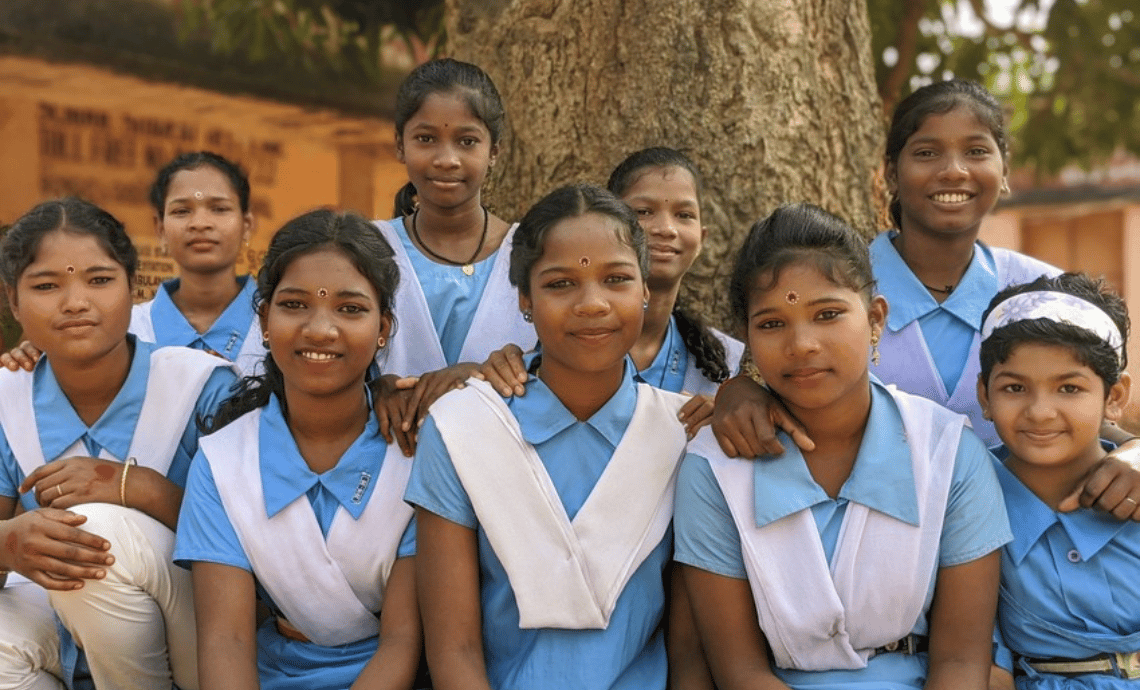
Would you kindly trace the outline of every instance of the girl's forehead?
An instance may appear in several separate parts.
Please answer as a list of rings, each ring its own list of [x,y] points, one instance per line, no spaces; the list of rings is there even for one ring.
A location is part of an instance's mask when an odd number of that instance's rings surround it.
[[[664,166],[648,166],[634,171],[631,176],[631,181],[622,197],[629,197],[640,193],[644,193],[651,189],[669,189],[675,194],[682,192],[695,197],[697,192],[696,187],[696,180],[690,171],[680,166],[672,165]]]
[[[459,88],[446,91],[435,91],[425,96],[420,106],[409,119],[406,127],[418,124],[439,124],[441,120],[452,121],[470,126],[476,125],[486,130],[486,126],[473,110],[470,103],[471,94]]]
[[[952,135],[959,138],[970,136],[985,136],[996,142],[995,134],[993,130],[976,108],[965,102],[959,102],[950,109],[944,112],[933,112],[928,114],[921,120],[913,133],[908,137],[908,141],[917,137],[940,136]]]

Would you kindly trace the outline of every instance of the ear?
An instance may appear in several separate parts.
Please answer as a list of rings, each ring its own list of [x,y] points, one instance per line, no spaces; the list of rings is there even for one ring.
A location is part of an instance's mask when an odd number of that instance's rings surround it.
[[[14,318],[18,321],[20,321],[18,301],[16,289],[10,286],[5,286],[5,289],[8,302],[9,308]]]
[[[890,161],[886,161],[884,169],[884,177],[889,193],[893,195],[897,194],[898,189],[897,170],[897,163]]]
[[[1105,417],[1108,421],[1117,422],[1123,415],[1124,410],[1128,403],[1130,398],[1131,379],[1128,373],[1124,371],[1116,384],[1111,387],[1106,398],[1105,411]]]
[[[396,159],[403,164],[405,161],[404,144],[402,134],[397,131],[395,138]]]
[[[520,312],[528,312],[532,311],[532,302],[529,296],[524,295],[520,289],[518,296],[518,304]]]
[[[164,239],[163,219],[157,212],[152,215],[156,237],[162,242]]]
[[[497,143],[491,145],[489,156],[489,167],[493,167],[496,161],[499,154],[499,146]]]
[[[991,417],[989,410],[988,392],[986,383],[981,374],[979,374],[977,381],[977,398],[984,418],[990,421]]]
[[[387,339],[392,331],[393,319],[391,314],[386,313],[381,315],[380,328],[379,327],[378,338],[383,338]]]
[[[881,295],[875,295],[872,298],[869,308],[869,319],[873,333],[881,334],[886,324],[889,311],[889,305],[886,299]]]
[[[258,307],[258,315],[260,330],[263,335],[268,329],[268,316],[269,300],[263,300]]]
[[[706,239],[708,234],[708,230],[707,226],[702,226],[701,229],[701,239],[702,245]]]

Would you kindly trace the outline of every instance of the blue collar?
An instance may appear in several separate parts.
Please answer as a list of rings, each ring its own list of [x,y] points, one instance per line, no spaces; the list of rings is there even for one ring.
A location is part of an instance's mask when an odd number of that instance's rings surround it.
[[[113,456],[124,460],[128,457],[138,418],[145,398],[150,365],[150,356],[156,346],[138,340],[128,333],[127,339],[134,344],[134,351],[126,378],[112,402],[91,428],[85,425],[60,387],[47,356],[40,359],[33,373],[33,401],[40,443],[45,459],[49,461],[57,457],[85,436],[100,448],[105,449]]]
[[[524,440],[535,446],[550,439],[579,422],[550,389],[540,380],[532,375],[526,384],[527,392],[525,396],[510,398],[508,405],[519,423]],[[637,389],[633,374],[635,368],[631,359],[626,356],[622,381],[617,391],[597,412],[584,422],[596,430],[615,448],[622,438],[635,408],[637,399]],[[528,369],[535,355],[523,358]]]
[[[267,517],[271,518],[320,483],[355,520],[359,518],[373,492],[388,446],[380,434],[378,423],[369,403],[370,414],[364,431],[342,456],[334,467],[322,474],[316,474],[308,466],[301,454],[283,416],[279,401],[274,394],[262,410],[259,427],[260,466]]]
[[[1014,537],[1008,548],[1015,565],[1019,565],[1048,529],[1058,522],[1084,560],[1088,560],[1097,554],[1127,523],[1111,516],[1091,509],[1079,509],[1069,513],[1057,513],[1042,501],[1007,468],[999,460],[994,463],[1004,496],[1006,507]]]
[[[861,504],[906,523],[917,526],[919,522],[912,461],[900,413],[890,393],[874,380],[871,384],[871,409],[852,472],[839,491],[837,498]],[[792,514],[832,499],[814,480],[800,451],[786,435],[780,435],[787,452],[772,460],[762,459],[754,463],[754,501],[756,526],[761,527]],[[912,488],[884,492],[884,486]]]
[[[951,314],[975,330],[980,330],[982,314],[999,288],[995,261],[989,248],[977,241],[972,260],[961,280],[947,299],[940,306],[906,264],[890,240],[899,233],[893,230],[879,234],[871,243],[870,251],[878,292],[887,298],[890,306],[887,324],[891,331],[898,331],[912,322],[941,309]]]
[[[236,278],[242,288],[206,332],[199,334],[173,302],[171,295],[179,289],[180,279],[176,278],[164,282],[156,293],[151,309],[151,318],[156,342],[161,345],[195,346],[200,340],[208,348],[231,360],[236,359],[253,320],[256,316],[253,305],[256,282],[248,275]]]

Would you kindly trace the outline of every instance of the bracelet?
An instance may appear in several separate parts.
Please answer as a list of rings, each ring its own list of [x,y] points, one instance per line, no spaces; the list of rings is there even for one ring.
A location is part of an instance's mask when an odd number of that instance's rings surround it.
[[[128,471],[130,467],[137,464],[137,460],[133,457],[129,457],[123,464],[120,487],[120,494],[121,504],[125,507],[127,506],[125,495]]]

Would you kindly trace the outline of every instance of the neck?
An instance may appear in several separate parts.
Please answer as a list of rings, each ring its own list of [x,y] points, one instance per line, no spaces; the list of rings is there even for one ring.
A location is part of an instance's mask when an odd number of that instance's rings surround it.
[[[976,238],[976,233],[968,233],[961,235],[942,236],[923,233],[902,231],[893,240],[894,246],[906,264],[923,285],[941,290],[949,286],[956,287],[972,261]],[[949,296],[948,292],[932,290],[931,294],[938,302],[942,302]]]
[[[861,387],[843,400],[822,409],[814,410],[804,410],[789,406],[790,411],[803,423],[809,436],[817,441],[813,451],[804,451],[803,456],[814,480],[830,497],[835,498],[851,474],[868,421],[871,403],[869,383],[865,377]]]
[[[130,368],[133,349],[125,337],[119,346],[95,361],[81,362],[60,361],[49,357],[53,372],[61,389],[85,425],[91,426],[102,416],[126,381]]]
[[[310,396],[286,388],[286,393],[288,425],[302,455],[311,469],[318,474],[327,471],[336,465],[342,455],[362,433],[367,423],[370,412],[364,387],[360,385],[329,396]]]
[[[548,367],[545,357],[540,367],[540,378],[578,421],[585,421],[591,417],[612,398],[621,384],[624,371],[624,360],[615,366],[601,372],[587,372],[575,371],[556,366]]]
[[[187,272],[181,273],[178,289],[170,296],[175,305],[200,333],[208,329],[239,293],[241,288],[231,268],[226,270],[208,273]]]
[[[477,241],[483,230],[484,212],[479,197],[454,208],[442,208],[422,203],[418,208],[417,231],[420,237],[428,241],[437,240],[442,243],[459,241],[465,238],[473,238]],[[406,218],[407,228],[411,229],[411,216]]]
[[[1005,466],[1028,488],[1043,502],[1055,511],[1061,501],[1078,489],[1091,468],[1107,454],[1098,442],[1094,447],[1088,448],[1080,457],[1059,465],[1047,466],[1028,463],[1012,455],[1005,461]]]
[[[648,307],[645,311],[643,325],[639,336],[630,353],[638,370],[643,370],[650,366],[658,354],[664,342],[680,286],[678,282],[672,289],[656,290],[651,288]]]

